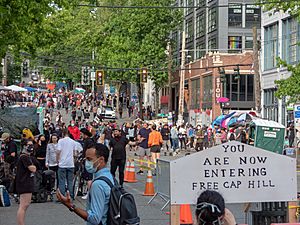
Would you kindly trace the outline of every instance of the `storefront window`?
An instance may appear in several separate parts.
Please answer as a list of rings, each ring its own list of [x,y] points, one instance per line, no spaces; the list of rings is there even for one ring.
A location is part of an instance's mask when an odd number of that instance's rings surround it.
[[[213,91],[212,86],[212,76],[205,76],[207,77],[203,77],[203,102],[207,103],[212,102]]]
[[[194,109],[199,109],[200,107],[200,79],[196,79],[191,81],[191,107],[189,108]]]

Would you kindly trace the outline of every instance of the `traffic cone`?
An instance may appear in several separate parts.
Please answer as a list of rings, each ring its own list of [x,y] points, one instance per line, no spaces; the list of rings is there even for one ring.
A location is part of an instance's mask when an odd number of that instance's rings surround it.
[[[129,168],[128,169],[128,173],[126,181],[124,178],[125,183],[126,182],[133,183],[137,182],[135,175],[135,166],[133,160],[130,164]]]
[[[153,196],[155,195],[154,190],[154,185],[153,181],[152,172],[151,170],[148,170],[147,178],[146,183],[145,190],[143,195],[146,196]]]
[[[128,181],[129,177],[129,171],[130,165],[130,161],[129,159],[126,163],[125,169],[124,180],[126,183]]]
[[[180,205],[180,224],[183,225],[193,225],[192,213],[191,208],[189,204],[184,204]]]

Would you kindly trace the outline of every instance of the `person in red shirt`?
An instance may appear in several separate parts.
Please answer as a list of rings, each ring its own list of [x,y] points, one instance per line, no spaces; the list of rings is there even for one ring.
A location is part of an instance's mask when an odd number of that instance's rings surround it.
[[[75,121],[73,120],[72,119],[71,124],[68,128],[69,133],[73,136],[74,140],[79,140],[80,138],[80,131],[78,127],[76,126],[75,125]]]

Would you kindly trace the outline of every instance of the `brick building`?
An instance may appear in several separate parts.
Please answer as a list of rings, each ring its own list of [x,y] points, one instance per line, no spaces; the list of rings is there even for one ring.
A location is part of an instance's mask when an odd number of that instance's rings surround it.
[[[205,124],[210,124],[215,117],[221,114],[221,106],[224,111],[247,111],[255,109],[254,82],[254,72],[252,68],[253,60],[252,51],[244,51],[246,52],[232,54],[228,53],[210,52],[200,59],[192,63],[186,65],[185,74],[185,108],[184,117],[185,121],[194,125],[198,123]],[[176,71],[173,76],[172,84],[171,88],[172,110],[178,113],[179,85],[179,71]],[[162,111],[167,111],[168,103],[166,99],[169,98],[167,89],[162,90],[161,103],[161,107]],[[227,97],[230,101],[221,105],[217,100],[220,97]],[[221,76],[220,72],[224,69],[225,74]],[[234,70],[239,69],[239,74]]]

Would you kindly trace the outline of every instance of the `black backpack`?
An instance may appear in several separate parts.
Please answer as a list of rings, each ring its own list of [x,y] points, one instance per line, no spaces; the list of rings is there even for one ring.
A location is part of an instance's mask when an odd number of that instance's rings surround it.
[[[132,194],[126,192],[124,188],[120,186],[116,180],[114,180],[115,184],[114,186],[112,183],[107,177],[102,176],[94,180],[102,180],[108,184],[111,188],[111,192],[110,196],[109,207],[107,214],[107,225],[139,225],[140,223],[140,218],[138,217],[136,205],[134,198]],[[99,225],[103,225],[101,221]]]

